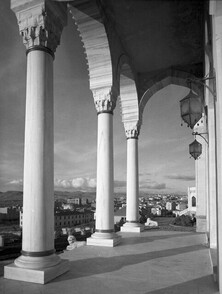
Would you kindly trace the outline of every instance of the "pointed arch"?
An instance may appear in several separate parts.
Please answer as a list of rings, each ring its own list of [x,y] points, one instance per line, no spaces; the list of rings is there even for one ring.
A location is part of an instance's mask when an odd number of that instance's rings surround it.
[[[145,86],[142,87],[146,90],[144,90],[141,96],[139,107],[140,115],[142,116],[145,107],[150,98],[157,92],[171,84],[185,87],[189,88],[188,78],[189,79],[196,79],[194,78],[196,77],[189,73],[174,69],[169,69],[152,79],[148,80],[148,81]],[[192,88],[198,95],[202,96],[204,94],[203,93],[199,85],[200,84],[192,83]]]
[[[121,55],[119,59],[118,68],[118,76],[117,80],[119,80],[120,105],[121,112],[122,116],[122,121],[124,125],[125,129],[131,129],[140,127],[139,107],[138,94],[135,79],[135,75],[133,72],[132,67],[131,69],[129,58],[125,55]]]
[[[106,32],[101,16],[99,9],[97,5],[96,1],[92,0],[78,1],[79,0],[69,3],[69,9],[72,16],[77,26],[80,36],[82,40],[83,46],[86,56],[87,63],[89,75],[89,81],[91,90],[102,88],[107,88],[111,89],[113,82],[113,76],[111,56],[110,51],[109,44]]]

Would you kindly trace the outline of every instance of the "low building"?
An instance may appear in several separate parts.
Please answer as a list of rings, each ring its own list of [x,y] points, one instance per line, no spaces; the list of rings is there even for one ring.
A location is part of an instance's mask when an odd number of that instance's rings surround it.
[[[71,227],[77,225],[88,223],[93,221],[94,219],[94,214],[92,211],[88,210],[84,210],[84,212],[74,211],[67,210],[65,211],[60,211],[55,213],[55,227]]]
[[[81,198],[79,197],[75,197],[77,198],[69,198],[67,199],[67,203],[70,204],[81,205],[82,203]]]
[[[0,223],[5,224],[11,223],[12,224],[19,223],[19,208],[15,207],[1,207],[0,210]]]
[[[72,227],[77,225],[86,224],[92,222],[94,219],[94,212],[90,210],[85,210],[82,212],[75,211],[69,210],[60,210],[55,212],[54,219],[55,228]],[[21,210],[20,215],[20,227],[22,227],[23,214]]]
[[[196,215],[196,187],[188,187],[188,209],[191,215],[194,214],[192,215]]]
[[[171,211],[175,210],[177,205],[176,206],[176,202],[172,201],[174,202],[167,201],[169,202],[166,202],[166,210]]]
[[[161,207],[157,206],[151,208],[151,212],[154,216],[155,215],[161,216]]]
[[[74,204],[70,203],[63,203],[62,205],[62,209],[67,210],[73,210],[74,208]]]

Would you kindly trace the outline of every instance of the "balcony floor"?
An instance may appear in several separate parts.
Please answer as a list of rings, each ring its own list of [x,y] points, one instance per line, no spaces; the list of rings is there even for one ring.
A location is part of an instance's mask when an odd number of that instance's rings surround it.
[[[126,293],[156,294],[208,294],[219,293],[216,285],[213,280],[212,269],[209,254],[209,250],[205,244],[205,234],[189,232],[153,230],[148,230],[141,233],[119,233],[122,237],[121,245],[113,248],[87,246],[64,252],[61,257],[70,261],[70,271],[47,284],[42,285],[4,279],[1,275],[0,282],[0,294],[12,294],[16,293],[29,294],[62,294],[76,294],[94,294]]]

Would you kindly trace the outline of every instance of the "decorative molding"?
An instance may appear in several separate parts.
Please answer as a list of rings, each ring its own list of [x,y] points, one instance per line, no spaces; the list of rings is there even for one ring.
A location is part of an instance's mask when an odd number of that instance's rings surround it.
[[[34,252],[21,250],[21,254],[24,256],[35,257],[43,257],[51,255],[55,253],[55,250],[53,249],[51,250],[46,251]]]
[[[27,50],[34,49],[37,45],[39,49],[40,48],[46,48],[50,50],[53,54],[60,43],[60,39],[63,28],[66,24],[67,18],[66,8],[66,4],[57,3],[51,2],[47,2],[42,0],[37,5],[32,3],[24,5],[26,6],[19,5],[19,0],[17,6],[12,7],[12,9],[15,13],[18,21],[19,29],[21,35],[23,39],[23,42]]]
[[[98,114],[103,113],[113,113],[114,108],[115,109],[117,97],[115,91],[106,88],[104,89],[98,89],[92,90],[93,95],[94,99],[95,107],[97,111]]]
[[[105,230],[101,229],[95,229],[95,232],[98,233],[112,233],[115,231],[113,229],[109,229]]]

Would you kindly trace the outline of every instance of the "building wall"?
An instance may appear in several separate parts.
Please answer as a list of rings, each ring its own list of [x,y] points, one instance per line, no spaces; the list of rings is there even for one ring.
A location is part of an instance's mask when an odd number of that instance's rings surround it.
[[[0,208],[0,223],[8,223],[6,222],[12,223],[12,222],[14,223],[19,222],[19,210],[18,208],[10,207],[2,207],[4,208]]]
[[[54,214],[54,221],[55,227],[71,227],[77,225],[88,223],[94,220],[94,213],[90,211],[84,212],[69,211],[65,210],[67,211],[62,211]],[[22,211],[21,213],[20,211],[20,227],[22,227],[23,215]]]
[[[188,187],[188,209],[191,214],[196,214],[196,205],[194,206],[192,202],[193,196],[196,200],[196,204],[197,203],[196,194],[196,187]]]

